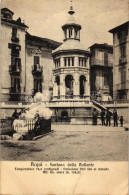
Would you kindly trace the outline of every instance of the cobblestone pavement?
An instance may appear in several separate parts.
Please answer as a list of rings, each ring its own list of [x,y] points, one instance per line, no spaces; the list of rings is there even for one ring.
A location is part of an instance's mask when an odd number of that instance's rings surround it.
[[[36,141],[1,141],[1,160],[20,160],[27,161],[37,160],[44,161],[128,161],[128,131],[125,131],[124,128],[118,127],[110,127],[78,125],[67,125],[51,125],[54,132],[44,137],[43,137]]]

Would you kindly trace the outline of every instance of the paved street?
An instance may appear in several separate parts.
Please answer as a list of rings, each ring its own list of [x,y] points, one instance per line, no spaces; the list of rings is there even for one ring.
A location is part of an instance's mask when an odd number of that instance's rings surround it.
[[[36,141],[17,141],[19,142],[13,141],[10,142],[6,141],[2,141],[1,146],[2,151],[1,156],[2,160],[21,160],[26,161],[24,160],[30,161],[34,160],[47,161],[101,161],[123,161],[128,160],[128,131],[125,131],[124,128],[118,127],[107,127],[97,126],[75,125],[51,125],[54,132],[44,137],[43,137]]]

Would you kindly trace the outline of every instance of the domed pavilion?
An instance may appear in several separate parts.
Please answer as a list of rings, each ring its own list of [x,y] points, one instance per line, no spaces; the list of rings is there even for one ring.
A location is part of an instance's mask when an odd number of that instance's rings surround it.
[[[68,10],[69,17],[67,23],[62,26],[62,29],[64,33],[64,40],[63,44],[53,51],[52,54],[54,62],[53,77],[53,100],[57,100],[58,101],[66,99],[73,100],[83,99],[88,100],[90,99],[90,85],[89,76],[90,72],[89,63],[89,58],[90,54],[89,51],[85,50],[84,46],[82,45],[80,41],[80,37],[81,25],[76,22],[74,16],[75,13],[72,6],[71,6],[69,12]]]

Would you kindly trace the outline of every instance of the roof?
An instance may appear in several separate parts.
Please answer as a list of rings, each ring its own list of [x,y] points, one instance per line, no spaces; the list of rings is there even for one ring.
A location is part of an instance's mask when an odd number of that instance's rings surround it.
[[[82,45],[80,41],[72,39],[66,41],[51,53],[55,54],[60,52],[73,51],[78,51],[76,50],[81,51],[88,53],[86,52],[88,52],[84,46]]]
[[[107,43],[101,44],[96,43],[89,47],[90,49],[99,48],[104,49],[113,50],[113,45],[108,45]]]
[[[62,28],[63,29],[68,26],[76,26],[80,29],[81,29],[81,25],[77,23],[73,14],[75,13],[75,11],[72,15],[70,14],[66,23],[66,24],[63,25]],[[68,13],[69,13],[69,12],[68,11]]]
[[[108,31],[111,33],[117,32],[120,28],[121,29],[125,28],[126,25],[128,28],[129,24],[129,21],[128,21],[124,23]]]
[[[13,12],[7,8],[2,8],[1,11],[2,12],[8,11],[9,12],[13,15],[15,13]]]
[[[43,42],[47,43],[50,47],[58,48],[57,47],[61,45],[61,43],[59,42],[57,42],[53,40],[46,38],[44,38],[32,35],[27,32],[26,33],[26,40],[33,41],[41,43],[45,43]]]
[[[23,23],[18,21],[19,20],[9,20],[6,18],[1,18],[1,21],[7,22],[8,23],[13,24],[26,28],[28,28],[28,26]]]

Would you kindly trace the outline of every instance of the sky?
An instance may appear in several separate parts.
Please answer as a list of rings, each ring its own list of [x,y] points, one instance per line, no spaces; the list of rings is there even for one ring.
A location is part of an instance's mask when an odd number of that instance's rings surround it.
[[[81,35],[81,41],[86,49],[95,43],[104,43],[113,44],[113,38],[112,34],[108,32],[111,29],[127,21],[128,21],[128,0],[73,0],[73,6],[75,13],[75,18],[77,22],[82,26]],[[6,7],[14,12],[14,19],[21,17],[22,20],[24,20],[26,25],[29,26],[28,32],[33,35],[51,39],[56,41],[63,42],[64,35],[62,30],[61,26],[65,24],[67,20],[69,8],[71,4],[70,0],[1,0],[1,8]]]

